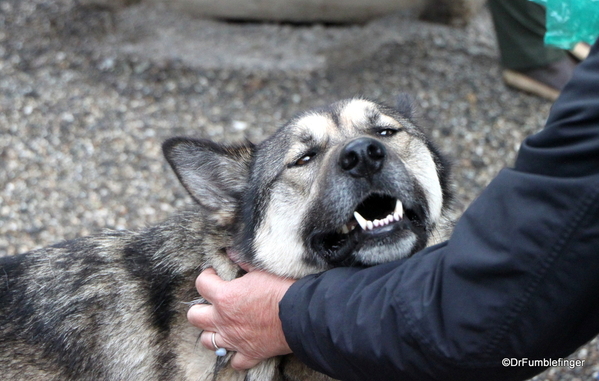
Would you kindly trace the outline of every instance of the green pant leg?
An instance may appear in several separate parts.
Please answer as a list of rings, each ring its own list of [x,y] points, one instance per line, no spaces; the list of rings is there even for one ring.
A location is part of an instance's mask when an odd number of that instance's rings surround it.
[[[545,66],[564,58],[567,54],[559,49],[545,46],[544,42],[545,26],[545,7],[527,0],[489,0],[489,5],[495,27],[502,65],[507,69],[523,70]]]

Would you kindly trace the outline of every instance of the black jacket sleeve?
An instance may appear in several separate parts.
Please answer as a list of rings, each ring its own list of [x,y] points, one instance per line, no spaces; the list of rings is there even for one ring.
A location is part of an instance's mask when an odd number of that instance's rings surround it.
[[[595,43],[589,58],[581,64],[553,107],[544,130],[523,141],[514,169],[504,169],[461,217],[449,241],[426,249],[408,259],[364,269],[340,268],[304,278],[293,285],[280,304],[280,315],[287,340],[296,355],[314,369],[341,380],[525,380],[543,369],[526,365],[503,367],[503,358],[539,360],[563,358],[599,333],[599,43]]]

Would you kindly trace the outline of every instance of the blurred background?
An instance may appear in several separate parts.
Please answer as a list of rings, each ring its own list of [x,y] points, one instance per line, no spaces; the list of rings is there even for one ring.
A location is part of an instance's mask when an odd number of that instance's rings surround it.
[[[178,135],[202,137],[226,142],[248,138],[257,143],[299,111],[348,97],[363,96],[392,105],[399,92],[413,95],[418,122],[453,161],[459,206],[464,209],[502,168],[511,166],[522,138],[543,128],[551,102],[507,88],[502,81],[493,25],[483,1],[346,1],[346,6],[336,7],[339,1],[277,0],[266,1],[148,0],[0,0],[0,256],[10,255],[106,229],[135,229],[156,223],[192,202],[162,157],[161,144],[166,138]],[[596,339],[572,356],[586,360],[584,368],[551,368],[534,380],[598,380],[599,353]]]

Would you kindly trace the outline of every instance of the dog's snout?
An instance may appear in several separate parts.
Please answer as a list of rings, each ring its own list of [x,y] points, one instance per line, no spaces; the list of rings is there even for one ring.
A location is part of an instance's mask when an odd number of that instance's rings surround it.
[[[352,176],[358,178],[369,177],[380,171],[383,166],[386,155],[386,149],[382,143],[375,139],[363,137],[354,140],[348,143],[342,150],[340,154],[339,162],[340,168]]]

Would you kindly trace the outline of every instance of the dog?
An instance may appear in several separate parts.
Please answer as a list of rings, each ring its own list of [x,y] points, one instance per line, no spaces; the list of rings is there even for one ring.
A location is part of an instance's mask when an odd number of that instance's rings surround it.
[[[424,247],[444,240],[451,229],[452,196],[448,163],[413,120],[411,101],[402,96],[394,109],[358,97],[299,114],[258,146],[247,142],[229,146],[206,140],[176,137],[163,143],[163,153],[179,179],[197,205],[170,218],[160,224],[138,231],[110,231],[61,243],[15,256],[0,258],[0,374],[7,380],[232,380],[262,381],[277,380],[324,380],[328,378],[305,367],[291,355],[268,360],[244,373],[228,367],[228,357],[218,357],[198,343],[200,331],[186,321],[187,303],[198,298],[193,282],[201,270],[212,266],[223,279],[230,280],[245,273],[237,264],[242,262],[284,277],[297,278],[340,266],[370,266],[410,256]]]

